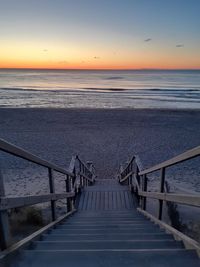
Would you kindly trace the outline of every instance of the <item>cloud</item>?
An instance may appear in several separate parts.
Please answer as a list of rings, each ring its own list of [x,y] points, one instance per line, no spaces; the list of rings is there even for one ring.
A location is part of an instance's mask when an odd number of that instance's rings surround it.
[[[153,40],[150,38],[148,38],[143,41],[145,42],[149,42]]]
[[[48,49],[44,49],[43,52],[48,52]]]
[[[100,57],[95,56],[94,59],[100,59]]]
[[[184,44],[177,44],[176,46],[177,48],[181,48],[184,47]]]

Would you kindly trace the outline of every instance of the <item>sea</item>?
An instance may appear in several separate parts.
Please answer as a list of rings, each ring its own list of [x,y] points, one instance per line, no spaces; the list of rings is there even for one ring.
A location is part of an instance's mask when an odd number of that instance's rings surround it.
[[[156,109],[200,109],[200,70],[47,70],[25,69],[0,69],[0,107],[21,108],[102,108],[120,108],[141,109],[145,108]]]

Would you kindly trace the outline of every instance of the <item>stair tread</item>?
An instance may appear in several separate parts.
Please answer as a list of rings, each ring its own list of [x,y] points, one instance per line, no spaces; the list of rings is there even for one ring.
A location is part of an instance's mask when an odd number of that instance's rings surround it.
[[[183,248],[183,246],[182,242],[178,242],[173,240],[153,240],[146,241],[148,240],[142,241],[114,241],[104,240],[98,241],[92,240],[94,241],[72,241],[74,242],[66,241],[42,241],[34,242],[34,245],[36,245],[35,249],[38,250],[42,249],[51,250],[56,250],[69,249],[67,250],[82,249],[84,250],[89,249],[142,249],[140,248],[146,249],[157,248],[161,249],[166,248]]]
[[[132,266],[153,267],[175,267],[179,266],[186,267],[186,266],[199,267],[199,261],[194,251],[187,251],[180,249],[167,249],[163,250],[157,249],[151,250],[143,249],[141,250],[123,250],[112,250],[106,251],[102,250],[80,251],[47,251],[43,250],[39,251],[25,251],[23,259],[18,266],[19,267],[64,267],[68,266],[73,267],[80,267],[78,266],[87,267],[95,267],[109,266],[122,267],[120,266],[128,267]]]
[[[137,211],[134,207],[132,196],[127,186],[118,185],[116,180],[105,181],[97,181],[95,186],[86,188],[80,196],[78,207],[78,212],[63,221],[47,233],[43,234],[40,241],[34,241],[30,248],[21,252],[18,262],[14,262],[8,267],[64,267],[68,266],[73,267],[101,267],[105,266],[126,267],[134,266],[139,267],[175,267],[179,266],[184,267],[188,266],[195,267],[200,266],[200,262],[195,251],[185,249],[182,242],[174,240],[173,236],[167,233],[157,225],[153,223]]]

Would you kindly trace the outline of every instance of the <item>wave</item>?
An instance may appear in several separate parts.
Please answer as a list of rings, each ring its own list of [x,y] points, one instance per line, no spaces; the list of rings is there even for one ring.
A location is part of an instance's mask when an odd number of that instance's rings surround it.
[[[190,93],[195,93],[199,94],[200,92],[200,88],[191,88],[185,89],[187,88],[181,88],[177,89],[177,88],[172,89],[168,88],[142,88],[144,89],[138,88],[127,88],[97,87],[84,87],[74,88],[70,87],[68,88],[64,87],[52,88],[45,88],[34,86],[30,86],[32,87],[6,87],[0,88],[1,91],[11,91],[9,90],[16,91],[39,92],[64,92],[81,92],[85,91],[85,92],[89,91],[98,92],[123,92],[144,94],[153,92],[157,92],[163,94]]]
[[[116,76],[113,76],[105,78],[107,80],[120,80],[124,79],[124,77]]]

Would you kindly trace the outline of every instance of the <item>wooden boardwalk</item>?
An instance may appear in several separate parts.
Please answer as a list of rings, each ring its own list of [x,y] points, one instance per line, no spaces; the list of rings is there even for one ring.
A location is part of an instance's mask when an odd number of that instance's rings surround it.
[[[183,266],[200,267],[200,261],[196,253],[200,256],[200,245],[194,240],[162,221],[163,202],[167,201],[191,206],[200,207],[200,197],[193,194],[176,194],[165,191],[165,177],[166,169],[172,166],[200,156],[200,146],[185,152],[157,165],[145,170],[140,170],[134,155],[123,169],[122,165],[118,175],[119,181],[112,179],[96,179],[96,173],[94,165],[90,162],[85,163],[76,155],[72,157],[68,170],[37,156],[21,148],[0,139],[0,151],[13,155],[43,167],[48,171],[49,193],[38,195],[11,197],[5,195],[4,180],[0,170],[0,249],[0,267],[109,267],[133,267],[172,267]],[[12,245],[9,223],[9,214],[11,209],[34,205],[50,201],[52,219],[50,223],[22,240]],[[148,175],[156,171],[160,171],[160,187],[156,193],[148,190]],[[158,219],[146,211],[148,198],[158,199]],[[61,173],[65,179],[64,192],[56,192],[54,172]],[[66,205],[66,209],[63,215],[57,218],[57,200],[63,200]],[[133,199],[139,199],[139,204],[135,203]]]
[[[134,206],[134,202],[129,190],[128,186],[122,186],[115,180],[103,180],[95,182],[95,185],[85,188],[81,195],[78,205],[78,209],[76,213],[56,226],[49,233],[43,234],[42,238],[38,241],[34,241],[30,249],[24,250],[20,258],[10,267],[68,267],[106,267],[110,266],[117,267],[162,267],[175,267],[179,266],[186,267],[199,267],[200,264],[195,251],[189,251],[185,249],[181,241],[175,241],[172,235],[167,233],[157,225],[151,222],[141,214],[137,210]]]
[[[81,195],[78,207],[79,212],[80,211],[107,211],[112,210],[116,211],[125,210],[133,210],[134,207],[133,202],[133,198],[130,191],[129,191],[128,187],[122,186],[115,180],[113,179],[105,180],[107,179],[103,180],[97,180],[94,186],[90,187],[87,187]]]

